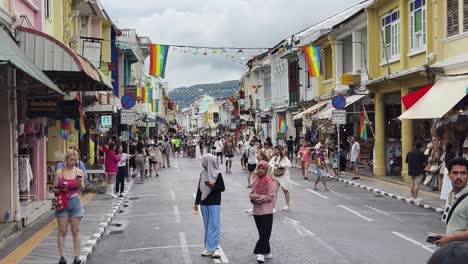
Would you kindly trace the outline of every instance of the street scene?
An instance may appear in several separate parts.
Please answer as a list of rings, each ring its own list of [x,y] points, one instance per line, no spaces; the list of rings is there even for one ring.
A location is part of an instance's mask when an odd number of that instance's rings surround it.
[[[359,0],[299,1],[211,0],[196,2],[189,0],[0,0],[0,146],[0,252],[0,264],[85,263],[194,263],[343,263],[347,264],[402,263],[453,264],[468,263],[468,156],[468,3],[464,0]]]

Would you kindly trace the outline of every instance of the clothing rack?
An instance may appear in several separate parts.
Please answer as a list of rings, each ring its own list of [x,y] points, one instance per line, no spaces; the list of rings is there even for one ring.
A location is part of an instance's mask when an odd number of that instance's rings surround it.
[[[30,188],[31,182],[28,182],[27,193],[28,194],[19,195],[19,199],[22,200],[20,199],[26,200],[26,203],[30,203],[32,201],[31,198],[34,200],[37,200],[38,191],[39,187],[36,181],[35,192],[34,194],[31,194],[31,190]],[[18,163],[19,165],[20,158],[27,158],[29,159],[29,163],[31,162],[29,154],[19,154],[18,157]],[[18,188],[20,184],[20,183],[18,180]],[[30,166],[32,165],[30,164],[29,164]],[[34,178],[32,179],[35,180]],[[32,176],[34,177],[34,175]],[[21,189],[20,187],[19,189]]]

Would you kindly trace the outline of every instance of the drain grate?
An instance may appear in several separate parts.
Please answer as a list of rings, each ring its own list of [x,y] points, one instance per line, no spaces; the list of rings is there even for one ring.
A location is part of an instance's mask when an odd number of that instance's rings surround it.
[[[113,230],[109,232],[109,235],[114,235],[123,234],[124,232],[124,230]]]
[[[371,195],[378,198],[381,198],[385,196],[380,194],[374,194],[376,195]]]
[[[137,200],[141,198],[138,197],[131,197],[127,199],[131,200]]]

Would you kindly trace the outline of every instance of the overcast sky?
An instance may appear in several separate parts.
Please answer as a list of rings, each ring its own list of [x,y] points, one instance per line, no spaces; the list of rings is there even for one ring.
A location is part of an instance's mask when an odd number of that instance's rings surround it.
[[[325,1],[313,0],[169,0],[101,0],[104,7],[116,25],[120,28],[135,28],[140,36],[148,36],[155,43],[190,45],[258,47],[272,47],[287,37],[356,3],[361,0],[329,0]],[[210,83],[228,80],[239,79],[246,68],[241,62],[246,61],[250,58],[250,54],[234,53],[236,60],[225,54],[207,52],[207,56],[203,56],[204,50],[200,50],[198,55],[171,50],[169,54],[166,76],[170,89],[185,86],[202,83]]]

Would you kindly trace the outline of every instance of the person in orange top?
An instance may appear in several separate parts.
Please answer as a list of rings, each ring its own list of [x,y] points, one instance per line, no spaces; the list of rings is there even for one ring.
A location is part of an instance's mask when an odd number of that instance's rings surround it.
[[[308,179],[307,173],[308,173],[309,168],[310,164],[311,156],[310,148],[307,146],[307,142],[304,142],[302,147],[299,150],[298,155],[300,158],[302,174],[304,179]]]

